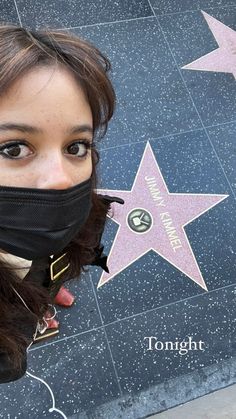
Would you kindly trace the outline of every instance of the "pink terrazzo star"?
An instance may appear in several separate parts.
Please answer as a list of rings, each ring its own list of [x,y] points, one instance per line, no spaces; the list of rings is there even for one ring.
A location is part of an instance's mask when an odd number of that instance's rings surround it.
[[[236,79],[236,32],[216,19],[209,15],[205,12],[201,10],[207,22],[209,27],[219,46],[217,49],[205,55],[189,64],[181,68],[184,69],[206,71],[223,72],[232,73]]]
[[[149,142],[147,142],[141,162],[131,191],[99,189],[96,192],[119,197],[125,201],[124,205],[113,203],[111,205],[114,215],[111,219],[120,225],[107,260],[109,273],[103,272],[98,284],[98,288],[110,280],[150,250],[153,250],[207,291],[205,283],[185,232],[184,227],[198,217],[225,199],[229,195],[169,193]],[[156,269],[159,269],[157,264]]]

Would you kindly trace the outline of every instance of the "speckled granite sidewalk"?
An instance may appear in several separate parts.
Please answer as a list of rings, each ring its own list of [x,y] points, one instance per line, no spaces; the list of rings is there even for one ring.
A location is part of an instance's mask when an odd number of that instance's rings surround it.
[[[59,309],[60,333],[54,338],[32,346],[29,353],[28,374],[20,380],[0,387],[0,417],[4,419],[68,418],[89,419],[142,419],[235,383],[236,331],[235,243],[236,113],[235,49],[236,7],[234,0],[198,0],[192,3],[187,0],[91,1],[16,0],[11,2],[1,1],[1,20],[33,28],[49,25],[58,28],[66,28],[96,44],[110,59],[113,67],[112,77],[117,95],[117,109],[106,136],[100,143],[100,193],[125,197],[125,207],[114,206],[114,218],[108,220],[103,242],[111,276],[104,276],[99,267],[90,267],[90,272],[83,275],[79,283],[72,281],[69,286],[77,300],[71,309]]]

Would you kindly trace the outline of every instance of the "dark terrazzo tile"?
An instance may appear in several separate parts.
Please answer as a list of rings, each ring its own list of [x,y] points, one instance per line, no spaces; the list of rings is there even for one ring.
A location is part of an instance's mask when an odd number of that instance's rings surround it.
[[[15,6],[14,1],[2,0],[1,1],[0,6],[1,4],[0,19],[0,23],[3,24],[9,24],[13,23],[15,24],[19,24],[19,19],[17,13],[16,7]]]
[[[149,252],[119,274],[103,285],[96,290],[98,302],[104,323],[105,324],[137,314],[153,308],[166,306],[174,301],[178,301],[189,297],[189,296],[203,294],[205,291],[164,259],[153,251]],[[99,277],[95,271],[92,275],[95,287],[97,287]]]
[[[100,405],[120,396],[119,390],[105,336],[103,330],[98,330],[89,333],[85,333],[75,338],[52,344],[46,346],[29,352],[28,372],[44,380],[50,387],[55,398],[55,407],[60,410],[67,416]],[[55,412],[50,413],[49,410],[53,405],[51,396],[47,387],[41,382],[29,376],[24,376],[23,378],[14,382],[0,385],[0,393],[1,403],[0,412],[6,419],[10,414],[10,418],[36,419],[41,418],[58,418],[62,416]],[[21,400],[24,400],[24,408]]]
[[[155,414],[200,397],[217,390],[231,385],[236,382],[236,357],[214,364],[199,370],[195,370],[190,373],[170,379],[135,394],[128,393],[121,398],[112,401],[96,408],[96,407],[86,412],[79,413],[67,419],[105,419],[109,418],[116,419],[124,419],[143,419],[152,414]]]
[[[209,141],[204,129],[200,129],[193,132],[189,132],[176,135],[170,135],[165,138],[158,138],[149,141],[170,193],[208,193],[225,194],[230,192],[230,189],[216,155]],[[131,190],[133,184],[145,149],[146,141],[133,144],[126,144],[122,146],[111,148],[104,143],[100,141],[100,160],[98,168],[99,188],[119,190]]]
[[[124,393],[130,392],[134,393],[190,372],[218,363],[235,355],[235,347],[231,342],[231,326],[235,310],[235,285],[225,289],[219,290],[170,305],[164,308],[155,310],[106,326],[106,330],[121,386]],[[194,342],[203,342],[201,351],[198,343],[196,349],[180,352],[180,341],[189,342],[190,336]],[[144,338],[153,336],[157,338],[152,340],[151,349],[155,342],[159,340],[158,349],[148,350],[149,340]],[[165,348],[165,342],[179,342],[178,347],[171,350]]]
[[[211,127],[207,129],[209,135],[213,145],[218,155],[223,166],[225,172],[227,176],[234,191],[236,192],[236,122],[226,124],[219,126]]]
[[[74,29],[75,33],[83,38],[88,40],[101,49],[110,59],[113,67],[112,78],[117,96],[117,105],[116,112],[110,123],[104,144],[111,146],[142,140],[173,133],[200,128],[201,124],[196,112],[166,43],[158,26],[155,18],[119,23],[111,25]]]
[[[149,0],[143,0],[138,2],[134,0],[117,0],[113,2],[106,0],[91,1],[81,0],[79,2],[76,0],[70,0],[66,1],[62,0],[40,0],[35,3],[30,0],[17,0],[18,9],[23,25],[29,27],[36,27],[36,28],[48,26],[58,28],[66,28],[84,25],[109,22],[144,17],[154,15],[148,1]]]
[[[235,201],[231,198],[228,198],[200,217],[192,223],[185,227],[185,230],[191,244],[192,250],[196,257],[199,267],[207,286],[208,291],[227,286],[235,283],[235,256],[236,252],[235,237],[235,233],[233,230],[232,225],[234,222],[234,216],[236,209]]]
[[[191,95],[202,120],[205,126],[227,122],[235,120],[236,108],[235,98],[236,92],[236,85],[234,76],[230,73],[201,71],[182,69],[180,68],[190,63],[218,48],[218,45],[202,13],[199,11],[197,12],[183,13],[171,16],[161,16],[158,20],[164,33],[180,71],[186,83],[188,90]],[[232,29],[236,30],[236,7],[231,9],[225,8],[208,11],[204,8],[206,12]]]
[[[145,146],[145,142],[141,142],[134,144],[127,144],[117,147],[106,147],[107,144],[102,141],[100,143],[100,160],[97,171],[99,180],[98,188],[110,189],[119,190],[131,190],[136,174],[137,173]]]
[[[160,168],[170,193],[194,193],[217,194],[230,194],[231,190],[223,172],[217,157],[212,147],[204,130],[198,130],[198,131],[186,133],[152,141],[150,143],[156,157],[157,162]]]
[[[194,2],[191,0],[150,0],[151,5],[155,8],[156,15],[161,15],[171,13],[175,13],[194,10],[199,10],[209,8],[228,7],[235,6],[235,0],[195,0]]]
[[[217,194],[230,195],[225,200],[203,214],[184,228],[208,289],[211,290],[232,284],[235,280],[234,267],[236,250],[234,229],[232,227],[234,221],[235,205],[229,185],[222,171],[221,167],[204,131],[200,130],[190,133],[156,140],[150,142],[154,154],[170,193],[194,193]],[[112,321],[187,298],[194,295],[206,293],[202,288],[154,251],[149,251],[101,287],[96,288],[102,273],[100,269],[91,267],[92,277],[103,319],[106,324]],[[119,190],[131,190],[145,147],[145,143],[139,143],[134,145],[103,150],[101,160],[101,188],[117,190],[112,195],[119,196]],[[103,238],[104,252],[108,255],[119,227],[114,221],[108,219]]]

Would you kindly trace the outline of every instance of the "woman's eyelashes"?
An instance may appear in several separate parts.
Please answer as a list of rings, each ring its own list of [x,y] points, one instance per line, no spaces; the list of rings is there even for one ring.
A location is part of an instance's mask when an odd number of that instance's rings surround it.
[[[12,159],[20,159],[26,157],[28,156],[26,155],[24,155],[19,158],[19,149],[21,152],[22,148],[19,146],[23,146],[28,147],[26,142],[17,140],[19,141],[13,141],[6,143],[0,145],[0,155],[5,158]],[[10,154],[6,154],[9,152],[10,152]]]
[[[29,156],[33,154],[32,152],[28,154],[22,153],[20,152],[25,148],[29,148],[27,142],[22,140],[16,140],[4,144],[0,144],[0,156],[8,159],[15,160],[19,160]],[[66,148],[69,152],[67,153],[80,159],[86,159],[89,153],[89,150],[95,147],[95,143],[87,139],[79,140],[73,142],[69,144]],[[22,148],[23,145],[23,149]]]
[[[82,159],[87,157],[89,153],[89,149],[90,150],[95,147],[95,144],[92,142],[88,140],[79,140],[81,141],[76,141],[72,143],[68,146],[67,147],[68,150],[72,151],[72,155],[76,155],[74,156],[77,157],[82,158]],[[79,155],[77,153],[83,153]],[[79,151],[78,149],[79,147]],[[81,149],[82,147],[82,151]]]

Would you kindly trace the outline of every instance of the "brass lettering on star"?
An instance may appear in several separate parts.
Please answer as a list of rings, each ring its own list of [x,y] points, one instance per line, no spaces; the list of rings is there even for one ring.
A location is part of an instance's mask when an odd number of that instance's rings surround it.
[[[182,244],[176,232],[176,230],[174,226],[173,227],[173,222],[170,216],[169,212],[163,212],[165,213],[160,213],[160,217],[170,241],[170,243],[175,253],[177,249],[182,248]]]
[[[169,212],[162,212],[161,214],[160,212],[160,217],[174,252],[175,252],[179,249],[182,248],[182,244],[177,234],[176,229],[173,224],[173,222]],[[150,192],[153,199],[154,200],[157,207],[166,207],[166,205],[164,199],[161,195],[161,192],[157,186],[156,182],[155,177],[150,177],[146,176],[145,179]]]
[[[150,179],[147,175],[145,178],[145,179],[147,182],[148,187],[150,191],[152,197],[155,202],[156,206],[160,206],[165,207],[165,205],[163,197],[161,195],[161,191],[157,188],[155,178],[151,177]]]

